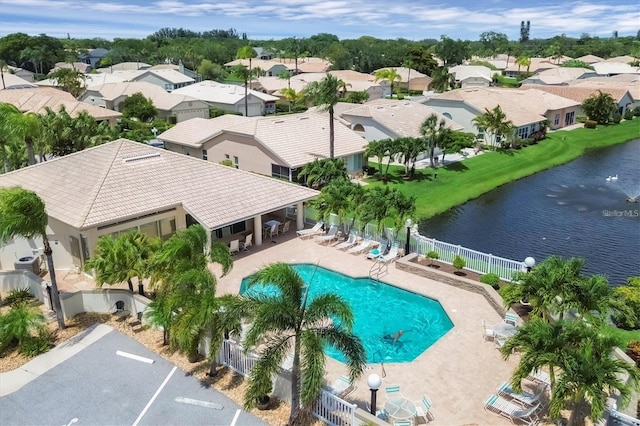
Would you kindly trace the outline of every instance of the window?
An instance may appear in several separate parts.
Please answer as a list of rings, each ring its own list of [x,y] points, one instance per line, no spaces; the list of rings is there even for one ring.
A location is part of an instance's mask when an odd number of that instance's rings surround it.
[[[272,164],[272,177],[280,178],[288,181],[289,180],[289,176],[290,170],[288,167],[282,166],[276,164]]]
[[[517,135],[518,137],[522,139],[526,139],[528,137],[529,133],[529,128],[525,126],[523,127],[518,128]]]
[[[558,126],[560,121],[560,114],[555,114],[553,125],[556,126]]]
[[[166,91],[167,90],[171,90],[173,89],[173,85],[169,83],[165,83],[164,87]]]
[[[242,233],[246,230],[246,222],[242,221],[225,227],[214,230],[212,236],[216,239],[220,239],[226,236]]]
[[[203,148],[202,153],[202,159],[204,160],[208,160],[207,150],[204,150]]]
[[[234,164],[236,169],[240,168],[239,167],[239,160],[237,156],[234,156]]]
[[[361,124],[355,124],[352,129],[353,131],[364,132],[365,130],[363,125]]]
[[[575,112],[573,111],[570,112],[565,114],[565,126],[573,125],[574,119]]]
[[[150,223],[140,225],[139,229],[141,233],[150,237],[154,238],[159,237],[158,228],[158,223],[159,222],[155,221]]]
[[[230,158],[229,154],[225,154],[224,157],[225,155],[225,159],[230,159]]]
[[[172,236],[176,231],[176,222],[174,217],[170,219],[164,219],[159,221],[160,227],[160,235],[162,240],[166,240]]]

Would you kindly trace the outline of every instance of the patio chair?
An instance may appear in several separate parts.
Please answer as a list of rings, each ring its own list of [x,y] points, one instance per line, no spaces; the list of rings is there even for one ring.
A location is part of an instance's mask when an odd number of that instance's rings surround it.
[[[432,405],[431,401],[427,395],[423,395],[423,398],[419,401],[415,402],[416,408],[416,416],[421,417],[428,423],[434,419],[430,411]]]
[[[347,249],[353,246],[357,243],[357,235],[354,233],[350,233],[348,239],[345,241],[336,245],[336,248],[340,250]]]
[[[381,410],[376,410],[376,412],[375,416],[380,419],[384,421],[388,421],[389,419],[389,413],[383,408],[379,409]],[[368,413],[372,412],[371,411],[371,406],[369,402],[365,402],[365,407]]]
[[[399,256],[398,251],[399,249],[397,245],[394,245],[387,254],[382,254],[382,255],[378,257],[378,261],[385,263],[394,261]]]
[[[354,247],[348,249],[346,253],[355,254],[359,254],[370,248],[372,244],[371,240],[366,239],[359,244]]]
[[[315,238],[318,243],[322,244],[330,242],[338,238],[339,234],[338,232],[338,228],[336,225],[332,225],[329,229],[326,235],[324,235],[316,236]]]
[[[130,316],[130,311],[125,309],[125,302],[121,300],[120,300],[115,302],[115,303],[111,309],[112,314],[116,317],[118,321],[123,321],[128,317]]]
[[[538,369],[539,370],[532,370],[527,377],[527,379],[541,385],[550,386],[551,382],[549,373],[546,372]]]
[[[289,231],[290,227],[291,221],[287,221],[281,226],[283,227],[279,230],[280,234],[284,234]]]
[[[279,229],[278,224],[274,224],[269,228],[265,228],[265,240],[268,236],[272,241],[275,234],[276,237],[277,236],[279,235]]]
[[[398,385],[390,385],[385,387],[385,395],[386,399],[388,399],[396,397],[403,397],[403,395],[400,391],[400,386]]]
[[[537,412],[540,407],[540,403],[528,408],[524,408],[521,406],[506,400],[497,395],[491,395],[485,403],[485,410],[509,419],[513,424],[517,420],[529,426],[536,425],[539,421]]]
[[[232,255],[240,252],[240,241],[237,239],[230,241],[230,243],[229,250]]]
[[[323,222],[322,221],[318,221],[312,228],[308,229],[304,229],[296,231],[298,237],[305,238],[313,236],[321,232],[320,230],[323,226]]]
[[[485,341],[489,341],[489,340],[493,341],[495,338],[495,334],[493,330],[492,326],[488,325],[487,324],[484,320],[482,320],[483,330],[483,337]]]
[[[518,315],[509,313],[506,313],[503,321],[509,324],[511,324],[515,326],[518,326],[520,318]]]
[[[503,397],[510,398],[514,402],[524,407],[530,407],[538,403],[543,392],[543,389],[539,390],[539,393],[534,394],[525,391],[517,392],[513,390],[508,382],[504,382],[497,390],[499,395]]]
[[[393,422],[393,426],[413,426],[413,421],[409,420],[397,420]]]
[[[252,240],[253,234],[251,233],[246,236],[244,241],[242,242],[240,242],[240,246],[241,250],[246,251],[248,250],[248,247],[252,246]]]
[[[342,375],[331,384],[328,389],[330,393],[337,396],[341,398],[346,396],[356,390],[355,384],[346,376]]]

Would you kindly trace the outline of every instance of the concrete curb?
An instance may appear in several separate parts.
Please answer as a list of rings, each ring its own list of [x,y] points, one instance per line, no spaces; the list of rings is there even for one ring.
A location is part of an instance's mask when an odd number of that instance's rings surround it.
[[[12,371],[4,373],[0,373],[0,397],[5,396],[14,392],[54,367],[70,358],[82,350],[114,330],[112,327],[102,324],[96,324],[57,346],[50,351],[35,358],[24,365]]]

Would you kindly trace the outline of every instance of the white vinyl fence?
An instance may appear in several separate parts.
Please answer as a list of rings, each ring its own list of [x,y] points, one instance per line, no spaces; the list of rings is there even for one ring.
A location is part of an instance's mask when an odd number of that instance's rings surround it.
[[[313,408],[312,414],[331,426],[350,426],[355,424],[355,413],[357,406],[349,403],[326,391],[322,391],[319,399]],[[245,354],[242,346],[230,340],[224,339],[218,357],[218,362],[227,366],[239,374],[248,377],[251,370],[255,364],[258,358],[257,354],[250,352]]]

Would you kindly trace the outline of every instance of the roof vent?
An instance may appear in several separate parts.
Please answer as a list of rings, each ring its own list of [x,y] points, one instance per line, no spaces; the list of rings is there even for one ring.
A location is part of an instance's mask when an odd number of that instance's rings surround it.
[[[283,123],[286,121],[284,120],[274,120],[273,122],[274,124]]]
[[[299,117],[299,120],[305,120],[309,119],[309,117]]]
[[[124,159],[124,163],[132,163],[139,162],[145,160],[147,160],[153,158],[158,158],[162,155],[159,153],[148,153],[150,154],[146,154],[125,158]]]

